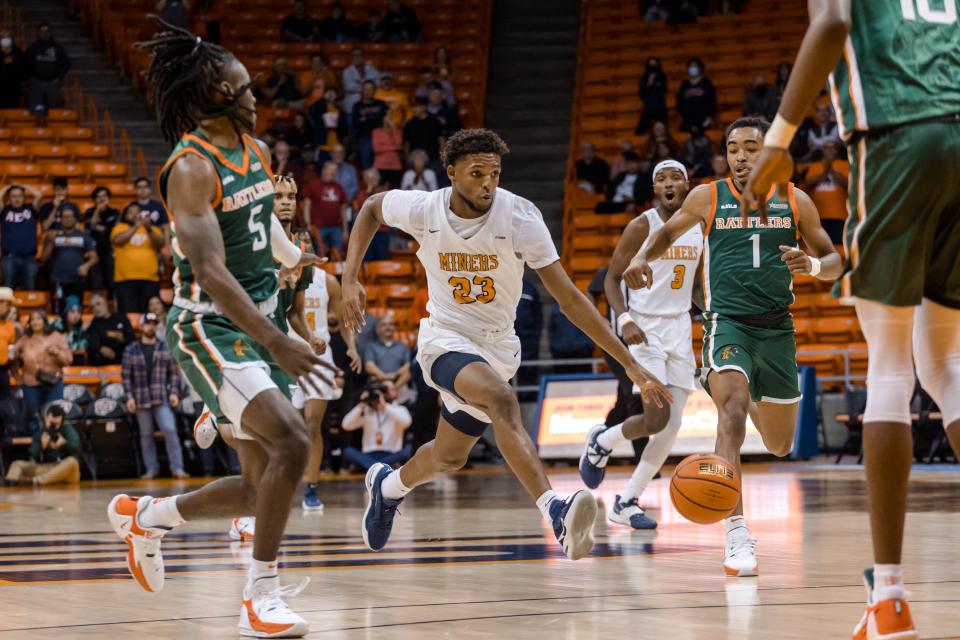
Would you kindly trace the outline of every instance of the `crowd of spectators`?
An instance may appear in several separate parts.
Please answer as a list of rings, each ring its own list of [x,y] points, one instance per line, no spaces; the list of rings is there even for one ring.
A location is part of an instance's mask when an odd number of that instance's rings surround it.
[[[281,20],[281,30],[283,38],[289,42],[417,42],[422,41],[420,22],[414,10],[399,0],[388,0],[385,12],[375,7],[366,18],[351,19],[341,2],[334,2],[329,5],[326,16],[321,18],[310,15],[304,1],[298,0],[293,3],[293,12]]]
[[[70,61],[68,53],[54,37],[49,24],[43,23],[38,26],[36,39],[23,50],[18,46],[9,32],[0,33],[0,109],[20,108],[23,104],[24,88],[27,89],[27,106],[35,115],[44,116],[48,110],[62,105],[62,82],[70,69]]]

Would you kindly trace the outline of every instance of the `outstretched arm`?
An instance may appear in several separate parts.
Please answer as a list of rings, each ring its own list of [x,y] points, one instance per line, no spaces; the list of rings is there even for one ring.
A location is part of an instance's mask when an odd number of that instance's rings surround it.
[[[645,399],[651,399],[659,406],[663,406],[663,401],[671,402],[672,398],[664,385],[633,359],[626,347],[613,332],[605,318],[603,318],[585,295],[577,289],[559,262],[555,262],[547,266],[537,270],[546,288],[557,302],[562,312],[579,328],[623,366],[631,379],[640,387]]]
[[[797,203],[797,222],[800,234],[809,250],[813,253],[813,258],[798,248],[782,246],[780,248],[784,253],[781,258],[788,266],[792,274],[814,275],[821,280],[834,281],[843,274],[843,261],[835,249],[831,239],[822,227],[817,209],[809,196],[795,187],[795,195]]]
[[[750,208],[759,208],[761,216],[765,220],[765,197],[774,183],[780,185],[780,194],[785,194],[787,183],[793,174],[793,163],[789,151],[790,143],[809,106],[823,88],[829,74],[841,56],[851,23],[851,0],[808,0],[810,22],[799,51],[774,122],[764,141],[764,147],[743,191],[743,215],[747,216]]]
[[[652,270],[649,266],[649,262],[658,259],[668,250],[670,246],[688,230],[698,224],[708,224],[711,211],[711,185],[700,185],[692,190],[685,199],[681,210],[676,212],[664,225],[653,234],[644,249],[636,254],[623,274],[623,278],[631,289],[649,288],[652,284]]]
[[[627,345],[646,343],[647,339],[644,333],[629,316],[621,287],[624,272],[632,259],[640,249],[649,234],[649,223],[646,217],[642,216],[630,222],[624,230],[623,234],[616,247],[610,266],[604,279],[604,290],[608,304],[616,314],[623,340]]]

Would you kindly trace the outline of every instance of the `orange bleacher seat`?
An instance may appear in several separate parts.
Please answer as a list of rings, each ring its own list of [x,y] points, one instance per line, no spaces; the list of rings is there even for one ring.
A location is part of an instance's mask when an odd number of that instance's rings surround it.
[[[813,334],[817,342],[835,344],[844,344],[853,341],[859,326],[856,317],[826,317],[816,319],[813,324]]]
[[[66,145],[70,153],[75,160],[109,160],[111,153],[109,146],[95,144],[78,142]]]
[[[790,309],[795,317],[809,317],[813,315],[814,311],[814,300],[815,294],[810,294],[800,293],[795,295],[795,300]]]
[[[585,256],[572,258],[569,263],[570,269],[575,278],[592,278],[598,270],[608,265],[608,259],[601,257]]]
[[[133,198],[136,194],[135,186],[129,182],[110,182],[105,185],[110,191],[113,198]]]
[[[56,138],[62,143],[73,142],[86,142],[90,143],[94,142],[95,137],[95,133],[93,129],[86,127],[78,127],[70,125],[61,125],[52,127],[55,133]]]
[[[100,372],[104,384],[109,384],[122,382],[122,365],[108,365],[100,367]]]
[[[401,261],[374,261],[365,263],[364,268],[364,272],[366,277],[370,282],[378,284],[401,283],[410,283],[414,278],[414,271],[413,267],[409,262]]]
[[[128,170],[127,165],[118,163],[95,162],[91,162],[86,165],[91,180],[97,181],[101,181],[109,179],[120,180],[127,178]]]
[[[820,286],[820,280],[814,276],[804,275],[795,275],[793,279],[795,293],[813,293],[819,290]]]
[[[797,345],[803,345],[811,343],[813,340],[813,335],[812,331],[813,325],[813,321],[805,318],[795,318],[794,321],[796,340]]]
[[[98,185],[91,183],[69,183],[68,188],[68,195],[73,198],[90,198],[94,189]]]
[[[13,137],[12,134],[12,129],[5,127],[0,127],[0,141],[11,142]]]
[[[867,373],[868,358],[867,349],[867,344],[864,342],[854,342],[846,344],[846,348],[851,352],[848,353],[850,372],[851,376],[865,377]]]
[[[611,256],[619,240],[619,236],[610,234],[579,234],[571,238],[572,242],[572,249],[575,255],[590,255]]]
[[[43,166],[35,163],[10,162],[0,165],[0,170],[7,181],[39,181],[44,177],[45,173]]]
[[[71,123],[78,122],[80,115],[78,111],[74,109],[65,109],[55,108],[48,110],[46,118],[49,123]]]
[[[0,144],[0,161],[7,160],[19,160],[24,161],[27,159],[28,155],[26,146],[17,144]]]
[[[692,323],[692,341],[694,350],[698,351],[702,349],[704,339],[702,322],[697,321]]]
[[[0,120],[7,126],[14,126],[34,124],[38,120],[28,109],[2,109],[0,112]]]
[[[851,306],[842,304],[838,299],[833,297],[829,292],[815,295],[814,302],[818,316],[850,316],[855,315],[855,309]]]
[[[74,179],[82,179],[87,175],[87,171],[85,167],[81,165],[73,163],[49,163],[45,165],[46,175],[48,180],[57,177],[64,177]]]
[[[33,161],[38,162],[61,161],[66,161],[69,154],[69,150],[66,146],[46,143],[32,143],[28,145],[28,151]]]
[[[407,308],[411,306],[418,287],[412,284],[386,284],[381,288],[382,298],[388,308]]]
[[[41,309],[46,307],[48,299],[48,292],[40,291],[29,291],[19,290],[15,292],[15,306],[21,310],[36,309]]]
[[[66,384],[78,384],[90,387],[98,387],[102,380],[101,372],[98,367],[90,366],[66,366],[63,370],[63,382]]]
[[[53,140],[55,136],[54,130],[46,127],[17,127],[13,129],[13,137],[22,143],[36,142],[39,141],[44,142],[48,142]]]
[[[842,356],[835,352],[840,345],[806,345],[798,348],[797,355],[797,361],[798,365],[813,367],[816,371],[817,376],[832,376],[839,375],[842,371]]]

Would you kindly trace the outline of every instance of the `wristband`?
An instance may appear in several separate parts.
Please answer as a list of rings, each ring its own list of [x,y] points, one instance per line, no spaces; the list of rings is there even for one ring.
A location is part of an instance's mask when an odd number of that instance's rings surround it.
[[[788,123],[778,112],[769,130],[764,137],[764,146],[781,149],[788,149],[799,125]]]
[[[811,256],[810,258],[811,262],[811,266],[810,273],[811,276],[816,276],[820,273],[821,269],[821,260],[817,258]]]
[[[617,326],[621,333],[622,333],[624,326],[628,323],[633,323],[634,321],[628,312],[624,312],[618,316],[617,321]]]

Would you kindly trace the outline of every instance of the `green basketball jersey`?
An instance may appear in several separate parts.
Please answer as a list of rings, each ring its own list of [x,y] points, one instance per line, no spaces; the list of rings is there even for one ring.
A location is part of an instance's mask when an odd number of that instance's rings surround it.
[[[854,133],[944,115],[960,113],[960,25],[958,21],[957,0],[852,0],[851,32],[845,44],[843,55],[830,76],[830,87],[841,135],[847,140]]]
[[[186,154],[197,155],[210,161],[219,176],[217,197],[212,204],[217,216],[224,246],[227,268],[255,303],[270,299],[277,290],[277,266],[272,256],[270,234],[274,189],[269,163],[251,137],[244,135],[242,148],[228,149],[215,146],[196,131],[183,136],[160,173],[159,190],[165,205],[167,198],[167,181],[170,169],[176,160]],[[175,295],[195,303],[209,303],[212,299],[197,285],[190,263],[180,250],[176,239],[174,219],[172,245],[175,270],[173,280]]]
[[[796,204],[793,183],[789,185],[788,200],[782,200],[774,192],[767,200],[768,223],[761,227],[759,213],[753,210],[745,227],[741,218],[740,195],[730,178],[710,183],[711,195],[711,218],[705,232],[703,259],[703,286],[707,311],[732,316],[759,314],[788,308],[793,302],[792,277],[787,266],[781,259],[780,245],[797,246]]]

